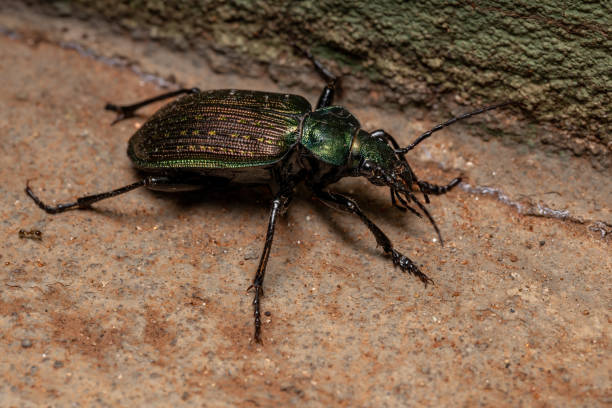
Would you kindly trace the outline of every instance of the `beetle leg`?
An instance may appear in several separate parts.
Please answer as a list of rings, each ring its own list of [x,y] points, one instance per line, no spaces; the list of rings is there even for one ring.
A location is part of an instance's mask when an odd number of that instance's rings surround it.
[[[454,179],[446,185],[442,186],[434,184],[429,183],[425,181],[420,180],[416,182],[419,187],[420,191],[424,194],[432,194],[439,195],[447,193],[451,189],[457,185],[461,182],[461,178],[459,177]]]
[[[316,70],[323,78],[327,82],[317,102],[316,109],[323,108],[331,105],[333,102],[335,91],[339,84],[339,78],[337,77],[312,55],[310,51],[293,44],[293,47],[302,53],[308,59],[309,59],[314,66]]]
[[[325,203],[336,209],[356,214],[374,235],[378,245],[382,247],[385,253],[391,255],[394,264],[399,267],[404,271],[412,274],[419,278],[425,285],[434,282],[419,270],[418,266],[411,260],[393,248],[392,243],[382,230],[371,221],[360,209],[355,201],[340,194],[320,190],[316,192],[316,196]]]
[[[42,209],[49,214],[54,214],[63,212],[67,210],[78,208],[89,208],[93,203],[122,194],[143,186],[149,187],[163,185],[173,184],[172,180],[166,177],[153,177],[149,176],[144,179],[129,185],[106,192],[77,198],[75,202],[63,203],[53,206],[44,203],[29,187],[29,181],[26,185],[25,193]]]
[[[395,197],[396,197],[395,191],[392,189],[390,189],[390,194],[392,205],[396,208],[404,212],[406,211],[406,208],[398,204]]]
[[[333,103],[333,101],[335,90],[335,80],[334,83],[326,85],[323,90],[319,98],[317,103],[316,108],[317,109],[323,108],[329,106]]]
[[[427,194],[441,195],[446,193],[461,182],[461,178],[457,177],[452,180],[446,185],[442,186],[434,184],[420,180],[415,181],[419,187],[420,191],[423,193],[426,203],[429,204],[429,198]]]
[[[392,204],[397,208],[402,211],[410,210],[410,212],[411,212],[420,218],[423,216],[419,213],[406,202],[397,191],[398,190],[390,189],[391,195]],[[396,198],[399,202],[399,205],[396,201]]]
[[[192,94],[200,92],[199,88],[190,88],[188,89],[184,88],[178,90],[166,93],[129,105],[117,105],[109,103],[106,104],[105,109],[106,110],[117,112],[117,117],[111,124],[111,126],[122,120],[130,118],[135,116],[135,111],[142,107],[152,103],[177,96],[183,94]]]
[[[263,282],[271,248],[275,229],[276,221],[279,214],[285,210],[291,195],[279,195],[272,201],[272,207],[270,212],[269,221],[264,248],[262,253],[257,271],[252,284],[247,290],[254,288],[253,306],[254,310],[254,341],[258,343],[262,343],[261,338],[261,326],[260,299],[263,295]]]

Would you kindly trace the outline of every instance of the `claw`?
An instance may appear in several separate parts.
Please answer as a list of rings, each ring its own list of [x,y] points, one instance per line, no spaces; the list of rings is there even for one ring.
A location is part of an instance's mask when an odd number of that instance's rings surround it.
[[[424,283],[425,287],[430,283],[433,285],[435,284],[433,280],[428,277],[428,276],[421,272],[417,265],[411,260],[407,257],[397,251],[394,248],[392,251],[392,256],[394,264],[398,266],[405,272],[411,273],[418,278]]]
[[[251,288],[255,288],[255,292],[252,304],[253,304],[254,308],[254,318],[255,316],[254,325],[255,327],[253,339],[257,344],[262,344],[261,333],[260,301],[260,297],[263,296],[263,289],[261,285],[253,283],[255,284],[250,285],[247,290],[248,292]]]
[[[433,284],[431,285],[435,286],[435,282],[430,278],[424,274],[422,273],[416,276],[421,280],[426,288],[427,288],[428,284]]]
[[[263,297],[264,295],[263,287],[259,286],[256,290],[257,290],[258,294]],[[247,293],[251,291],[251,289],[254,289],[255,287],[252,283],[246,290]]]

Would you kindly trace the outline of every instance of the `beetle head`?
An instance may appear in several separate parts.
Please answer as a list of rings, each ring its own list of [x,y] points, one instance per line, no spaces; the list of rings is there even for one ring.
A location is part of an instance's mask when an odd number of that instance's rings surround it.
[[[351,149],[349,164],[354,176],[362,176],[367,178],[371,183],[381,186],[385,185],[393,189],[400,191],[410,191],[412,184],[416,182],[416,178],[409,165],[403,156],[399,154],[390,146],[388,141],[381,137],[373,135],[363,130],[359,130],[354,137]]]
[[[409,210],[420,217],[422,216],[418,211],[408,204],[412,201],[430,221],[442,242],[439,230],[429,212],[412,191],[415,184],[422,190],[418,184],[418,180],[405,158],[403,153],[398,153],[389,143],[395,143],[392,138],[387,139],[359,130],[355,135],[351,148],[349,166],[354,176],[362,176],[367,178],[373,185],[386,186],[390,188],[392,203],[401,210]],[[423,192],[427,203],[430,203],[427,195]]]

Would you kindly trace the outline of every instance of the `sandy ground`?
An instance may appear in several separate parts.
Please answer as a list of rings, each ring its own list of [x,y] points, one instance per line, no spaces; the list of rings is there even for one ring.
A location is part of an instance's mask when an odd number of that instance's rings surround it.
[[[0,406],[7,406],[289,406],[606,406],[612,403],[610,332],[610,274],[612,267],[610,233],[612,193],[611,172],[597,172],[584,160],[566,155],[550,155],[525,147],[473,138],[470,127],[461,124],[437,135],[409,157],[418,176],[440,184],[462,172],[466,183],[447,195],[433,198],[430,208],[447,242],[441,248],[429,223],[393,209],[386,190],[359,179],[343,180],[335,189],[355,197],[401,251],[417,261],[436,284],[426,288],[413,277],[403,274],[383,255],[366,228],[354,216],[335,212],[312,199],[307,189],[301,187],[287,215],[279,221],[265,283],[263,345],[252,344],[251,294],[245,293],[256,269],[267,223],[269,194],[265,188],[182,195],[167,195],[140,190],[95,205],[94,209],[47,215],[24,194],[26,179],[44,200],[61,202],[128,184],[138,179],[125,154],[127,141],[144,117],[108,126],[115,116],[103,110],[104,102],[129,103],[163,92],[141,74],[174,75],[180,82],[205,89],[230,87],[301,93],[299,89],[281,89],[265,77],[249,79],[215,74],[199,61],[144,43],[134,43],[86,28],[68,19],[42,23],[7,12],[0,14],[0,141],[0,233],[4,237],[0,251]],[[404,144],[435,124],[424,113],[414,116],[348,105],[366,129],[385,128]],[[141,73],[58,46],[57,38],[81,41],[106,56],[131,55]],[[19,237],[20,229],[42,231],[42,241]],[[490,114],[487,120],[506,121],[503,111]],[[314,103],[317,94],[305,95]]]

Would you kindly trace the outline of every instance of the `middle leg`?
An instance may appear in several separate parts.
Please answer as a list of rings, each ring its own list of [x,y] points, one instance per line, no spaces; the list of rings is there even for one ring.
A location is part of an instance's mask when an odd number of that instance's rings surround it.
[[[270,213],[268,227],[263,251],[260,260],[258,268],[252,284],[248,289],[254,288],[253,308],[254,318],[254,341],[257,343],[262,343],[261,336],[261,322],[260,299],[263,295],[263,284],[265,273],[274,235],[276,222],[278,215],[283,213],[290,200],[290,195],[278,194],[273,201]]]
[[[294,44],[293,46],[298,50],[305,55],[305,57],[311,61],[317,71],[326,82],[326,84],[317,102],[316,109],[323,108],[331,105],[333,102],[335,92],[338,85],[339,78],[337,77],[312,55],[310,51],[302,48]]]

